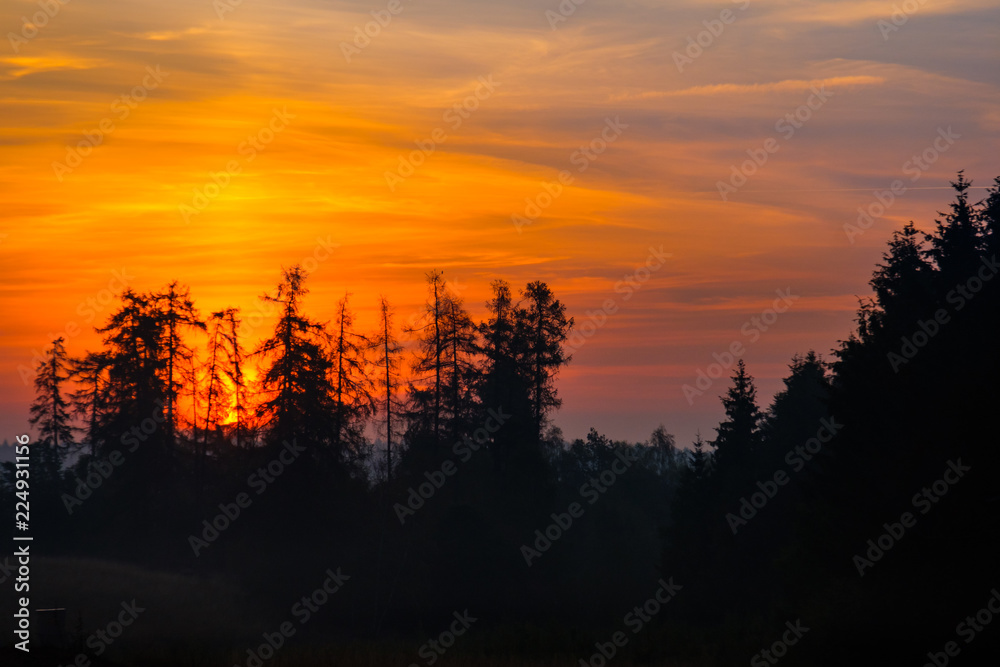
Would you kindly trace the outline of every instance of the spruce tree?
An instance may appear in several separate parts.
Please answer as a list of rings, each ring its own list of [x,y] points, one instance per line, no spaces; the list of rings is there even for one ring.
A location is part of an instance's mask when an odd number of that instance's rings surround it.
[[[716,449],[719,468],[729,473],[736,471],[749,470],[756,462],[761,443],[760,424],[762,415],[757,405],[756,390],[753,377],[747,372],[745,362],[740,358],[736,371],[732,377],[733,384],[721,400],[725,409],[726,419],[717,428],[717,436],[714,443]]]
[[[63,338],[59,337],[52,341],[52,346],[45,354],[45,359],[39,362],[34,383],[36,397],[30,408],[29,422],[38,430],[38,437],[32,446],[32,453],[37,452],[35,461],[38,468],[38,475],[48,484],[55,484],[61,476],[61,468],[66,452],[74,443],[74,429],[71,423],[70,404],[62,386],[70,379],[71,373]]]
[[[302,301],[308,290],[304,285],[306,274],[299,265],[286,269],[274,294],[265,294],[261,299],[279,306],[280,312],[272,335],[259,343],[253,354],[264,360],[260,384],[263,398],[256,410],[266,431],[266,445],[276,449],[293,442],[306,448],[306,455],[315,461],[324,459],[336,465],[343,462],[343,455],[333,437],[335,426],[334,387],[332,381],[333,364],[329,352],[331,340],[324,324],[315,321],[302,312]]]
[[[571,355],[566,354],[563,346],[573,325],[573,318],[567,318],[565,305],[555,297],[548,285],[539,280],[528,284],[522,292],[523,302],[516,310],[516,333],[525,342],[521,364],[529,386],[533,425],[533,437],[536,441],[540,439],[548,414],[562,404],[555,386],[555,378],[560,368],[571,360]]]

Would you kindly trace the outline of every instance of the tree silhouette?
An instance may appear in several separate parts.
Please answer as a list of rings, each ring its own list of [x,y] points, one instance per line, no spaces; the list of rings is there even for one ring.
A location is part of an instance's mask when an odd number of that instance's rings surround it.
[[[781,458],[786,451],[814,436],[820,425],[820,420],[829,415],[830,383],[826,366],[822,360],[814,351],[810,350],[804,356],[794,355],[789,366],[790,375],[782,380],[785,388],[777,393],[761,424],[762,439],[767,442],[769,467],[781,465]]]
[[[894,231],[888,245],[888,249],[883,255],[883,263],[879,264],[871,280],[878,306],[868,317],[868,326],[887,327],[894,330],[902,323],[906,327],[927,309],[927,303],[932,297],[935,268],[925,259],[926,254],[919,233],[911,221],[900,230]]]
[[[745,363],[741,358],[737,364],[737,368],[732,378],[733,384],[722,399],[727,419],[716,428],[717,436],[714,442],[718,467],[728,473],[741,468],[748,468],[756,463],[756,459],[761,443],[760,425],[762,416],[756,401],[756,389],[753,378],[747,372]]]
[[[59,479],[61,466],[66,450],[74,444],[74,429],[71,423],[70,406],[62,386],[72,377],[64,344],[64,338],[59,337],[52,341],[52,347],[45,353],[46,359],[39,362],[34,383],[36,393],[36,397],[30,408],[29,422],[38,429],[39,437],[33,445],[33,451],[37,451],[38,475],[52,485]]]
[[[445,349],[444,361],[446,365],[444,390],[446,398],[444,407],[447,417],[447,436],[451,439],[460,438],[462,434],[468,431],[474,419],[473,414],[475,410],[474,387],[478,377],[478,371],[474,356],[477,352],[477,329],[463,305],[462,300],[457,294],[448,294],[444,302],[444,315],[442,331],[442,343]]]
[[[377,355],[374,365],[380,370],[377,385],[383,392],[380,402],[384,420],[384,431],[386,439],[385,468],[386,481],[391,480],[393,468],[392,450],[394,438],[398,427],[394,419],[402,413],[403,407],[400,403],[399,392],[403,382],[400,376],[401,356],[404,349],[395,336],[393,331],[391,307],[387,299],[381,295],[379,302],[379,331],[371,340],[371,347]]]
[[[443,322],[446,306],[445,288],[441,272],[434,269],[426,275],[428,294],[420,324],[406,329],[407,333],[417,333],[418,349],[412,364],[412,372],[416,375],[411,382],[409,415],[411,440],[430,434],[434,448],[441,444],[442,394],[444,361]]]
[[[107,399],[107,381],[106,372],[109,365],[109,360],[107,354],[87,352],[80,358],[71,360],[72,378],[79,387],[70,394],[74,414],[86,421],[85,439],[89,446],[90,457],[96,456],[100,433],[98,428],[100,415],[104,412]]]
[[[173,446],[176,427],[175,406],[181,383],[176,381],[177,368],[183,363],[192,363],[193,352],[184,342],[181,335],[182,328],[192,328],[205,331],[207,326],[200,319],[190,295],[189,287],[180,287],[178,281],[173,281],[167,287],[165,291],[155,294],[151,300],[151,305],[159,311],[155,313],[162,331],[163,340],[161,344],[165,356],[166,386],[165,398],[166,404],[166,435],[168,446]]]
[[[647,468],[657,474],[670,476],[673,482],[679,468],[678,455],[674,436],[667,431],[664,425],[660,424],[652,433],[647,443],[649,453]]]
[[[697,430],[690,461],[690,468],[692,476],[695,481],[700,481],[706,478],[711,468],[710,464],[711,453],[705,450],[706,444],[699,432]]]
[[[994,178],[993,186],[988,189],[986,198],[979,203],[978,219],[984,238],[984,252],[988,257],[1000,253],[1000,176]]]
[[[417,333],[417,349],[412,364],[413,378],[411,382],[409,413],[411,441],[416,442],[429,438],[434,447],[440,447],[445,437],[457,437],[467,424],[471,413],[472,379],[472,356],[475,352],[475,328],[463,306],[461,298],[447,289],[440,271],[431,271],[427,276],[428,297],[420,325],[406,329],[408,333]]]
[[[95,330],[103,335],[108,358],[108,399],[103,421],[104,439],[109,446],[116,444],[130,433],[148,446],[157,457],[166,444],[164,429],[157,427],[149,433],[135,434],[132,429],[140,426],[148,417],[156,424],[163,424],[168,388],[164,378],[166,367],[162,344],[164,339],[163,330],[164,321],[153,307],[154,298],[128,289],[122,295],[122,306],[111,315],[107,324]]]
[[[229,393],[225,381],[226,373],[227,351],[225,330],[228,325],[226,319],[227,311],[218,311],[211,314],[208,348],[208,358],[205,364],[204,396],[205,402],[204,429],[202,451],[208,447],[209,437],[212,432],[217,432],[220,424],[228,415]]]
[[[167,362],[164,346],[168,339],[163,311],[158,307],[158,294],[140,294],[128,288],[121,296],[121,305],[96,332],[102,334],[107,360],[107,381],[103,413],[98,411],[98,456],[106,459],[118,452],[128,452],[129,462],[110,482],[118,494],[120,511],[131,515],[130,524],[146,530],[161,511],[168,511],[170,489],[180,478],[176,473],[178,464],[167,424],[166,405],[169,392]],[[175,355],[182,346],[174,340]],[[180,388],[175,380],[174,390]]]
[[[308,291],[304,284],[306,274],[299,265],[283,271],[282,279],[273,295],[265,294],[260,298],[280,306],[280,314],[272,335],[259,343],[253,354],[263,359],[266,365],[261,374],[261,392],[264,397],[257,410],[266,431],[266,443],[273,448],[296,441],[306,449],[309,457],[317,461],[324,457],[337,464],[342,462],[342,452],[335,448],[340,444],[333,439],[335,424],[334,386],[331,381],[333,363],[328,354],[330,338],[324,325],[304,315],[301,309],[301,301]]]
[[[523,362],[531,398],[535,441],[539,440],[549,412],[561,405],[554,381],[560,367],[571,360],[571,356],[565,353],[563,346],[573,325],[573,318],[567,318],[565,305],[555,298],[550,288],[540,280],[528,284],[522,292],[523,302],[516,310],[516,334],[524,340]]]
[[[956,192],[955,200],[951,204],[951,210],[943,220],[936,220],[936,234],[925,236],[931,245],[924,253],[933,260],[943,276],[946,283],[952,283],[964,277],[970,266],[974,266],[983,248],[983,243],[980,217],[968,200],[968,191],[973,183],[965,178],[963,171],[959,171],[957,180],[950,183]]]
[[[372,393],[372,383],[367,374],[368,361],[365,356],[371,342],[363,335],[353,331],[353,316],[348,307],[349,295],[345,295],[338,304],[335,319],[335,331],[332,342],[334,421],[333,440],[337,448],[345,453],[359,453],[362,448],[364,421],[374,412],[374,399]]]
[[[480,403],[488,408],[502,409],[512,417],[493,434],[492,446],[495,466],[500,470],[506,470],[513,460],[526,458],[528,447],[533,445],[533,431],[535,427],[527,372],[525,367],[526,341],[518,327],[516,310],[509,285],[506,281],[497,279],[492,283],[493,297],[486,303],[487,319],[479,325],[480,343],[478,352],[482,360],[482,370],[478,384]]]
[[[248,422],[251,411],[249,389],[244,372],[247,355],[240,340],[241,321],[238,308],[229,308],[219,312],[221,319],[226,325],[221,332],[224,343],[225,361],[223,371],[231,386],[235,424],[233,430],[233,445],[239,449],[242,443],[248,444],[248,438],[252,439]]]

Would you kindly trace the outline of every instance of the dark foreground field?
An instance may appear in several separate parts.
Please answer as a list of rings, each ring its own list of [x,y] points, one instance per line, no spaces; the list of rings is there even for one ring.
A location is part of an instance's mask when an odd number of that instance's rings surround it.
[[[246,651],[260,648],[265,633],[270,634],[279,625],[275,610],[248,596],[236,583],[217,576],[166,573],[109,561],[60,558],[46,558],[33,561],[33,588],[38,608],[64,607],[67,611],[67,641],[65,647],[37,646],[37,627],[30,654],[14,650],[9,644],[0,649],[3,665],[85,666],[234,665],[254,667],[261,664],[277,667],[336,665],[370,667],[440,664],[455,667],[559,667],[579,664],[581,655],[544,648],[535,638],[538,632],[529,628],[491,628],[459,638],[451,649],[431,662],[419,652],[428,637],[375,642],[339,642],[320,633],[300,632],[288,639],[272,657],[257,663]],[[93,629],[112,621],[121,613],[123,600],[128,604],[135,599],[141,611],[129,627],[99,656],[95,655]],[[691,667],[717,664],[708,657],[698,662],[636,661],[623,654],[613,660],[622,667],[651,663],[668,667]],[[1,612],[6,616],[14,611],[14,597],[4,595]],[[573,631],[565,631],[562,638],[572,642]]]

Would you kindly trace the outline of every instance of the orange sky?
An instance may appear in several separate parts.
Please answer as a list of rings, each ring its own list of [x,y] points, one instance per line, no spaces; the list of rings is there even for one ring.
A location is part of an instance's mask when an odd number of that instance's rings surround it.
[[[592,425],[616,437],[644,439],[661,421],[686,444],[698,428],[709,437],[720,416],[721,380],[690,406],[681,388],[737,340],[768,403],[792,354],[814,348],[824,354],[849,332],[856,303],[891,231],[911,219],[926,227],[951,196],[943,187],[961,167],[981,187],[1000,174],[999,12],[991,0],[926,3],[891,25],[892,2],[773,2],[725,3],[586,0],[558,21],[559,2],[538,0],[501,3],[418,0],[351,2],[185,1],[170,3],[70,0],[65,5],[6,0],[0,10],[0,141],[0,439],[24,431],[31,394],[18,370],[56,334],[67,333],[73,355],[97,346],[91,327],[111,311],[99,301],[118,271],[137,290],[157,289],[175,278],[189,285],[203,314],[231,304],[251,313],[286,265],[326,255],[318,239],[336,249],[312,271],[307,309],[320,319],[331,319],[337,298],[349,290],[361,327],[374,327],[377,296],[386,293],[403,321],[420,306],[424,272],[437,267],[459,285],[472,313],[481,314],[492,278],[548,281],[581,324],[610,297],[618,309],[578,351],[558,385],[565,404],[555,420],[573,438]],[[865,233],[850,241],[842,227],[896,178],[909,188]],[[740,328],[787,287],[800,298],[754,343]],[[661,247],[672,256],[627,300],[614,287]],[[768,159],[724,202],[717,186],[749,152]],[[954,139],[924,170],[905,165],[950,127]],[[374,16],[386,22],[367,43],[354,38]],[[410,174],[399,162],[412,154],[419,163]],[[535,217],[518,230],[511,215]],[[548,206],[527,212],[526,198]],[[687,38],[707,44],[698,54]]]

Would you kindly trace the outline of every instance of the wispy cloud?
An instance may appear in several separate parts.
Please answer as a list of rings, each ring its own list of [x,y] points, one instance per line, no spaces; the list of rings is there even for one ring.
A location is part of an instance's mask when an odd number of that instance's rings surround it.
[[[183,30],[161,31],[157,31],[141,33],[139,36],[144,39],[154,41],[170,41],[181,40],[189,36],[204,34],[210,32],[209,29],[202,27],[191,27]]]
[[[81,70],[92,69],[104,65],[103,61],[78,57],[69,55],[49,55],[47,56],[20,56],[0,58],[0,64],[6,65],[6,71],[0,74],[0,80],[16,79],[38,73],[63,70]]]
[[[748,84],[716,84],[699,86],[669,91],[645,91],[638,93],[625,93],[611,97],[615,101],[640,100],[681,97],[733,95],[749,95],[779,92],[807,91],[814,87],[830,86],[835,88],[883,85],[886,81],[883,76],[845,76],[819,79],[801,80],[786,80],[775,82]]]

